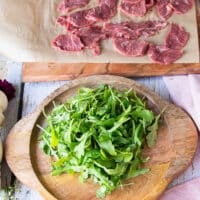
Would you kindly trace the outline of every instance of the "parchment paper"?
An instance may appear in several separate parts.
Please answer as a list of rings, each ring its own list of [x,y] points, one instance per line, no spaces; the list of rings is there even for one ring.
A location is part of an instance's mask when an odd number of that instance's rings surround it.
[[[0,0],[0,52],[4,55],[14,60],[24,62],[67,62],[71,63],[82,62],[89,62],[93,63],[96,62],[103,63],[107,62],[120,63],[151,63],[147,56],[143,57],[126,57],[119,54],[114,51],[112,46],[112,42],[108,40],[104,41],[102,47],[102,54],[99,56],[93,56],[90,50],[79,53],[68,53],[56,51],[51,47],[51,41],[57,34],[64,33],[64,29],[55,24],[55,21],[58,14],[56,10],[57,3],[61,0]],[[198,40],[195,5],[187,14],[179,15],[174,14],[172,18],[169,20],[184,26],[190,34],[190,38],[188,43],[184,50],[184,54],[182,58],[177,61],[177,63],[188,63],[199,62],[199,55]],[[151,38],[150,40],[154,41],[158,44],[163,44],[166,33],[170,29],[166,28],[157,36]],[[113,21],[118,22],[126,20],[125,16],[119,12]],[[147,14],[145,18],[146,20],[151,19],[158,19],[154,11]],[[98,1],[91,0],[89,7],[93,6]],[[141,21],[141,17],[133,17],[133,21]]]

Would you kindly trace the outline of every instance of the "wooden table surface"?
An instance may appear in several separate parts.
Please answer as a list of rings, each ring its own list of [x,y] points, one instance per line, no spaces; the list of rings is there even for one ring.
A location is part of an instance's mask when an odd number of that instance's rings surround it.
[[[16,98],[11,101],[9,105],[8,109],[6,113],[6,122],[4,128],[0,129],[0,134],[3,140],[5,139],[11,127],[22,117],[33,111],[36,107],[47,95],[60,86],[66,83],[66,81],[47,82],[35,83],[22,83],[21,78],[21,74],[22,64],[13,62],[4,58],[5,57],[0,57],[0,65],[8,65],[8,74],[6,78],[15,86],[17,91]],[[7,166],[5,160],[1,167],[1,183],[2,187],[8,186],[8,185],[16,181],[16,188],[15,195],[16,199],[23,200],[38,200],[42,199],[36,192],[25,186],[15,179],[12,174],[9,170]],[[169,93],[162,78],[163,77],[151,77],[149,78],[140,78],[134,79],[147,86],[151,88],[159,94],[165,99],[170,101]],[[189,168],[182,174],[178,178],[173,181],[169,187],[180,184],[192,179],[200,176],[200,158],[195,156],[194,160]],[[200,151],[200,147],[198,150]]]

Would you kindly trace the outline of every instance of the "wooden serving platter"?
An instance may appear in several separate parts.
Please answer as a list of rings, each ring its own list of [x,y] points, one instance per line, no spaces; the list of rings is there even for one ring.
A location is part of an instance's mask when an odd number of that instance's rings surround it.
[[[149,106],[158,112],[165,108],[162,121],[159,128],[158,135],[158,140],[156,146],[150,149],[145,146],[144,153],[151,158],[146,165],[150,168],[150,172],[144,175],[129,180],[130,185],[116,190],[112,194],[107,196],[104,200],[126,200],[131,198],[133,200],[153,200],[158,199],[169,183],[179,174],[188,167],[192,159],[196,149],[198,140],[197,131],[190,117],[182,110],[176,106],[167,102],[149,89],[131,80],[121,77],[105,75],[101,75],[77,79],[63,86],[54,92],[43,101],[34,112],[30,114],[17,123],[10,132],[6,141],[5,150],[7,162],[11,169],[20,181],[39,192],[45,200],[89,200],[87,199],[96,200],[95,191],[98,186],[89,181],[85,183],[80,183],[76,175],[73,176],[65,174],[60,176],[51,176],[50,159],[40,150],[38,138],[41,132],[36,128],[36,124],[45,125],[45,119],[42,113],[43,108],[48,113],[53,108],[52,100],[57,104],[65,102],[70,96],[74,95],[80,86],[95,87],[100,84],[108,84],[121,90],[133,88],[139,94],[146,96]]]

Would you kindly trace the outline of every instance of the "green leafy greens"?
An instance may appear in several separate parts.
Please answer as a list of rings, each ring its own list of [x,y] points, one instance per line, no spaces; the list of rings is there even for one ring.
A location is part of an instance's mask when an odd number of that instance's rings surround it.
[[[83,182],[90,178],[101,186],[96,193],[97,197],[103,197],[111,192],[118,187],[123,186],[122,181],[145,173],[150,170],[142,166],[149,159],[143,157],[142,153],[145,143],[151,148],[156,144],[158,124],[160,115],[157,116],[147,107],[145,98],[138,97],[134,91],[130,91],[121,92],[107,85],[102,85],[94,89],[84,87],[79,89],[76,95],[69,99],[65,104],[59,105],[54,107],[50,115],[46,116],[47,120],[47,126],[43,128],[39,126],[42,130],[41,139],[41,147],[46,154],[53,157],[52,162],[52,175],[58,175],[62,173],[67,173],[71,174],[76,173],[80,174],[79,179]]]

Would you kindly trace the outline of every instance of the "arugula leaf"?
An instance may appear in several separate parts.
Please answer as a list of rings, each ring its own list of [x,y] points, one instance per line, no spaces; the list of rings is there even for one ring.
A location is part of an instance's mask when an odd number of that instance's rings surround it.
[[[40,139],[41,141],[40,146],[46,154],[52,157],[52,175],[59,175],[63,173],[68,173],[70,174],[79,173],[79,181],[84,182],[90,178],[101,187],[95,192],[97,197],[101,198],[110,193],[115,189],[123,185],[122,181],[131,178],[147,173],[149,169],[144,168],[143,164],[149,160],[141,155],[145,144],[151,147],[155,145],[157,137],[158,124],[160,115],[156,116],[153,111],[147,108],[147,104],[144,98],[139,96],[134,92],[130,90],[123,92],[117,90],[108,85],[101,85],[94,89],[84,87],[79,89],[76,95],[67,100],[64,104],[58,105],[55,104],[53,109],[49,116],[44,113],[47,120],[47,124],[45,128],[38,125],[42,132]]]

